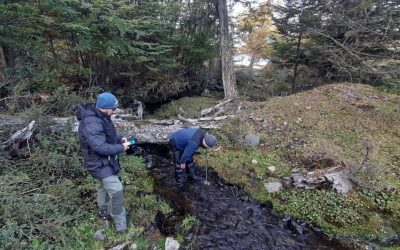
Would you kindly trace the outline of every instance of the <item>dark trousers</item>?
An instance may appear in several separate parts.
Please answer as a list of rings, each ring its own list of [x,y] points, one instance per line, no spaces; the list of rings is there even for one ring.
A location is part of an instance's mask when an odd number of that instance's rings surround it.
[[[180,160],[183,153],[183,151],[177,150],[175,142],[172,138],[169,142],[169,144],[173,159],[175,166],[175,177],[178,188],[182,189],[184,184],[184,171],[180,166]],[[189,175],[189,168],[194,167],[193,163],[194,163],[192,159],[190,161],[186,162],[186,171]]]

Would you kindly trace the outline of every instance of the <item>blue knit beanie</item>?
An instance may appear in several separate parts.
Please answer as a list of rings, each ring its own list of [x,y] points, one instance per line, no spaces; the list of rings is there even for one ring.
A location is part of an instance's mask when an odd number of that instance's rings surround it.
[[[105,109],[116,109],[118,106],[118,102],[115,96],[112,94],[108,92],[104,92],[104,93],[99,94],[96,104],[96,108]]]
[[[206,134],[204,138],[204,141],[208,148],[212,148],[216,145],[217,141],[216,137],[212,135]]]

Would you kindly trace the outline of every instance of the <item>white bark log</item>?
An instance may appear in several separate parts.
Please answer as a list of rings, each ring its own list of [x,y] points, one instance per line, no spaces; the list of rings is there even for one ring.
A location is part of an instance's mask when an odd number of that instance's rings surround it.
[[[232,99],[228,99],[219,103],[213,107],[206,109],[205,109],[201,111],[201,116],[203,116],[216,111],[221,112],[222,107],[228,103],[232,101]]]
[[[181,116],[176,120],[171,119],[167,120],[154,120],[156,119],[142,120],[128,121],[120,117],[111,117],[119,133],[126,137],[135,136],[138,144],[148,143],[161,144],[166,144],[171,133],[172,133],[179,129],[189,127],[199,127],[205,129],[219,129],[219,121],[232,117],[232,116],[204,117],[197,119],[193,119],[185,118]],[[55,131],[61,131],[67,128],[71,129],[74,133],[78,131],[79,122],[73,117],[68,118],[53,118],[56,124],[51,128]]]

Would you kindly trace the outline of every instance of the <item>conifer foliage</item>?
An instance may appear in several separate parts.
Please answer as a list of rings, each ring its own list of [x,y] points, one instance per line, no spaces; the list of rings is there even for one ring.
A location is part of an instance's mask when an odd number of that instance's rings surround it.
[[[208,4],[200,1],[183,2],[177,0],[159,1],[154,0],[138,1],[114,0],[60,0],[26,1],[9,0],[0,2],[0,76],[2,83],[0,92],[2,96],[9,95],[15,92],[52,91],[63,85],[67,85],[74,90],[86,89],[90,86],[98,86],[108,89],[123,89],[131,92],[137,97],[162,99],[176,93],[186,86],[185,74],[191,68],[202,65],[204,61],[215,56],[215,37],[207,32],[215,25],[206,18],[197,16],[193,13],[206,13],[214,11]]]

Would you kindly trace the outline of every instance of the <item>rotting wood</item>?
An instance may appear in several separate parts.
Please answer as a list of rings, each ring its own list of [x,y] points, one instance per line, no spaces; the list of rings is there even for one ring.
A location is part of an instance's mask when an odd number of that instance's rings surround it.
[[[196,119],[186,118],[179,116],[178,119],[171,119],[157,120],[156,119],[127,121],[125,116],[119,115],[114,115],[112,119],[119,133],[126,137],[135,136],[138,144],[148,143],[157,144],[167,144],[170,134],[182,128],[193,127],[199,127],[205,129],[219,129],[219,121],[232,117],[233,115],[220,116],[216,117],[204,117]],[[55,124],[52,128],[53,131],[61,131],[66,129],[70,129],[74,132],[78,131],[79,122],[73,117],[68,118],[54,118]]]
[[[232,101],[232,99],[229,99],[225,100],[219,103],[213,107],[205,109],[201,111],[201,116],[204,116],[210,113],[215,112],[219,112],[219,113],[221,112],[223,108],[222,107],[228,103]]]
[[[127,248],[130,243],[131,245],[131,242],[130,241],[127,241],[123,242],[113,247],[107,249],[110,250],[121,250],[126,248],[126,246]]]

